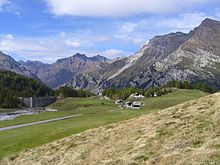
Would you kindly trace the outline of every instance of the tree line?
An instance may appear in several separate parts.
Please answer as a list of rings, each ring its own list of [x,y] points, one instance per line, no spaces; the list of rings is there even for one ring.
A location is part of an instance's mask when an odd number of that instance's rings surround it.
[[[182,81],[174,80],[169,82],[163,87],[175,87],[181,89],[194,89],[203,91],[209,93],[214,93],[218,91],[217,88],[214,87],[205,82],[200,82],[190,83],[187,81]]]
[[[108,88],[103,91],[103,95],[104,95],[110,98],[110,99],[114,99],[119,98],[125,100],[132,94],[134,93],[138,93],[143,95],[147,98],[152,97],[154,97],[154,95],[159,96],[165,95],[173,91],[169,88],[172,87],[173,87],[181,89],[194,89],[203,91],[209,93],[213,93],[217,92],[217,89],[215,87],[211,86],[204,82],[189,83],[188,81],[182,81],[174,80],[169,82],[165,85],[160,87],[151,87],[147,89],[137,88],[131,88],[133,87],[127,88],[115,88],[117,87]]]
[[[21,97],[30,97],[34,96],[39,97],[48,96],[52,96],[54,95],[54,91],[41,82],[28,77],[17,74],[13,72],[7,71],[0,71],[0,108],[14,108],[20,106],[22,106],[18,98]]]
[[[71,87],[67,86],[62,86],[64,87],[61,87],[57,90],[55,92],[56,96],[62,95],[64,97],[89,97],[94,95],[93,93],[87,90],[79,89],[75,89]]]
[[[136,93],[140,94],[148,98],[149,97],[154,97],[155,93],[157,96],[161,96],[166,94],[170,92],[172,92],[171,91],[164,88],[156,87],[152,87],[147,89],[137,88],[131,88],[133,87],[125,88],[118,88],[112,87],[114,88],[108,88],[103,91],[103,95],[104,95],[110,98],[110,99],[114,99],[119,98],[123,100],[126,100],[131,94]]]
[[[12,108],[21,107],[22,105],[19,99],[19,97],[36,97],[53,96],[61,94],[65,97],[89,97],[95,95],[89,91],[81,89],[74,89],[71,87],[66,86],[62,87],[61,87],[57,90],[53,90],[40,81],[39,80],[35,80],[31,78],[17,74],[13,72],[7,71],[0,71],[0,108]]]
[[[65,97],[87,97],[94,96],[94,94],[87,90],[79,89],[75,89],[71,87],[67,86],[60,87],[60,88],[54,91],[40,81],[8,71],[0,71],[0,108],[14,108],[20,106],[22,106],[18,98],[21,97],[35,97],[52,96],[56,95],[57,96],[61,95]],[[161,87],[153,87],[146,89],[129,87],[127,88],[115,88],[117,87],[108,88],[103,91],[103,95],[107,96],[112,99],[120,98],[125,100],[133,93],[138,93],[143,95],[148,98],[148,97],[152,97],[156,94],[157,96],[161,96],[171,92],[170,87],[175,87],[181,89],[195,89],[210,93],[213,93],[217,91],[217,89],[203,82],[191,83],[191,84],[187,81],[182,81],[174,80],[169,82],[165,85]]]

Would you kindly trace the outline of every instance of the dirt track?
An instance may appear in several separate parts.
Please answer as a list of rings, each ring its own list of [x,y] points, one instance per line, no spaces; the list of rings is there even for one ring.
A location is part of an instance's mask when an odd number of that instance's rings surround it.
[[[80,116],[83,116],[80,114],[76,115],[68,116],[57,118],[52,119],[41,121],[35,122],[23,124],[15,125],[1,128],[0,127],[0,131],[5,131],[13,129],[17,129],[20,128],[34,125],[47,123],[51,122],[55,122],[56,121],[68,119]]]

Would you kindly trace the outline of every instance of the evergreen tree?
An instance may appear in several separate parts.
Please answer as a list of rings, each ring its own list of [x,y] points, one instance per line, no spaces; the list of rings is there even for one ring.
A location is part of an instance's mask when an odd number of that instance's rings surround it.
[[[54,95],[54,91],[41,82],[24,76],[16,74],[16,73],[8,71],[0,71],[0,107],[5,108],[13,108],[19,106],[19,101],[18,97],[22,97],[43,96],[50,96]]]

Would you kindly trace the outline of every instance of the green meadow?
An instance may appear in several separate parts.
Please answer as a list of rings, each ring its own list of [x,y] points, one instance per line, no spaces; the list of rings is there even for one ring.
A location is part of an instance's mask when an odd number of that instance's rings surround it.
[[[82,116],[69,119],[26,127],[21,128],[7,131],[0,132],[0,160],[8,156],[12,156],[23,150],[31,148],[44,144],[75,134],[79,133],[86,130],[108,124],[125,120],[139,116],[145,114],[161,110],[165,108],[173,106],[190,100],[199,98],[208,94],[197,90],[177,90],[173,92],[161,97],[150,98],[144,100],[145,106],[140,110],[134,110],[130,109],[122,110],[116,104],[115,106],[114,101],[102,100],[97,97],[85,98],[69,98],[62,100],[56,102],[49,107],[58,110],[57,112],[46,112],[35,115],[21,116],[13,120],[9,121],[0,121],[0,127],[4,127],[19,124],[27,123],[44,120],[65,116],[77,114],[82,114]]]

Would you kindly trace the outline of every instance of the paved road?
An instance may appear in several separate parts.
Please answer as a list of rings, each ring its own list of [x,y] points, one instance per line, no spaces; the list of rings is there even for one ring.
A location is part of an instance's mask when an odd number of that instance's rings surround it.
[[[6,131],[8,130],[20,128],[34,125],[47,123],[56,121],[68,119],[76,117],[82,116],[82,114],[77,114],[79,115],[74,115],[68,116],[57,118],[47,120],[35,122],[23,124],[15,125],[6,127],[0,128],[0,131]]]

